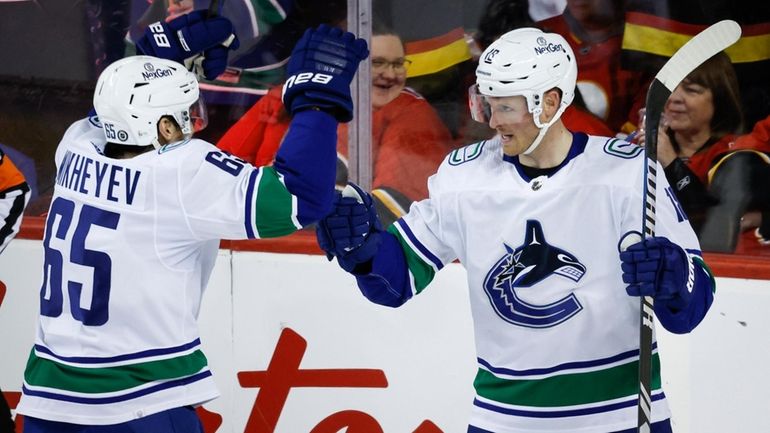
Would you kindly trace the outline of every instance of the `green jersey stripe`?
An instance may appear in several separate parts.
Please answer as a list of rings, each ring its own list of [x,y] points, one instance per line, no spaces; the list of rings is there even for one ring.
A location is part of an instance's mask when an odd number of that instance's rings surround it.
[[[33,349],[30,355],[25,372],[25,382],[31,386],[43,387],[88,394],[108,393],[127,390],[153,382],[181,378],[195,374],[207,368],[207,359],[200,349],[186,355],[167,359],[113,367],[91,368],[77,367],[60,363],[46,358],[38,357]]]
[[[638,360],[628,363],[596,371],[566,374],[562,374],[540,379],[501,379],[485,369],[479,369],[474,382],[474,386],[479,396],[502,403],[532,407],[560,407],[593,404],[637,395],[639,385],[637,380]],[[654,353],[652,365],[652,390],[661,389],[659,354]]]
[[[432,264],[423,260],[421,256],[416,253],[405,239],[394,223],[388,227],[387,231],[395,236],[398,240],[405,255],[409,271],[412,277],[414,293],[419,294],[433,279],[436,272]]]
[[[271,167],[263,167],[261,176],[258,181],[255,209],[255,219],[259,238],[267,238],[283,236],[295,232],[299,227],[295,223],[295,214],[294,198],[281,181],[278,173]]]
[[[692,255],[692,259],[700,265],[702,269],[708,276],[710,280],[712,290],[712,294],[716,292],[716,284],[714,276],[710,268],[706,263],[701,256],[696,255]]]
[[[286,13],[280,5],[270,0],[256,0],[256,9],[260,12],[259,18],[263,21],[273,25],[280,23],[286,18]]]

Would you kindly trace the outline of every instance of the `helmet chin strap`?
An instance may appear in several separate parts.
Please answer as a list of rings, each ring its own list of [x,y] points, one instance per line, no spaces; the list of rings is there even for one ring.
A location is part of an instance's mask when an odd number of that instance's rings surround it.
[[[550,121],[548,124],[541,126],[538,134],[532,143],[522,154],[525,155],[529,155],[538,147],[542,140],[550,125]]]
[[[552,119],[545,124],[540,124],[539,117],[540,113],[534,117],[535,124],[540,130],[538,134],[531,144],[522,154],[527,155],[531,154],[540,144],[550,126],[556,121],[557,121],[568,106],[562,103]]]

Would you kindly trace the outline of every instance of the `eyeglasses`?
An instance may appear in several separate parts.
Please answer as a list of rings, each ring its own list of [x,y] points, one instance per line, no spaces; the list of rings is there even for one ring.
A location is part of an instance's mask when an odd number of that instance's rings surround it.
[[[403,58],[392,61],[389,61],[383,58],[374,58],[371,63],[372,71],[377,72],[383,72],[391,66],[396,73],[402,73],[407,71],[412,62],[413,61]]]

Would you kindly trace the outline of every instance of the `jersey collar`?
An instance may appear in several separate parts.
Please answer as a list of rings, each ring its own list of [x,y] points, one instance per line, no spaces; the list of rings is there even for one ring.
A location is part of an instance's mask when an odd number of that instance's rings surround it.
[[[573,132],[573,140],[569,151],[565,159],[557,166],[551,169],[547,169],[547,176],[551,176],[559,171],[573,159],[584,152],[588,139],[588,135],[581,132]],[[533,178],[526,174],[525,168],[521,165],[518,155],[514,156],[510,156],[503,154],[503,160],[514,165],[521,178],[527,182],[531,181]]]

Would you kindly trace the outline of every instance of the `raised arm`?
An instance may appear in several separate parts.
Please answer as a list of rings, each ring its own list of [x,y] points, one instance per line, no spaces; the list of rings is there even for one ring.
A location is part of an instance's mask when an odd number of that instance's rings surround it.
[[[294,48],[287,66],[288,78],[283,88],[283,103],[293,117],[287,135],[278,152],[273,166],[282,178],[284,184],[291,194],[297,197],[297,213],[299,222],[304,225],[317,221],[331,210],[335,182],[337,122],[349,122],[352,118],[353,105],[350,93],[350,84],[360,61],[368,57],[368,49],[365,41],[339,29],[322,25],[316,30],[308,30]]]

